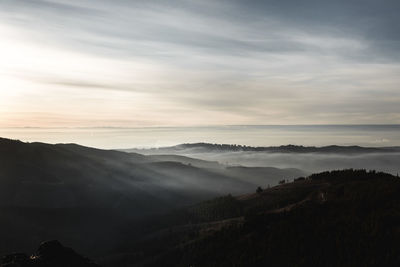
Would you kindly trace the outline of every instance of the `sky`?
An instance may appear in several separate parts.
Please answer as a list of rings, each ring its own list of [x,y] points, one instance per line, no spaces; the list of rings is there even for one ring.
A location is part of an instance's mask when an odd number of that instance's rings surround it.
[[[312,0],[265,0],[242,1],[236,0],[163,1],[139,0],[0,0],[0,127],[123,127],[178,126],[300,124],[400,124],[400,28],[400,1],[380,0],[338,0],[334,1]]]

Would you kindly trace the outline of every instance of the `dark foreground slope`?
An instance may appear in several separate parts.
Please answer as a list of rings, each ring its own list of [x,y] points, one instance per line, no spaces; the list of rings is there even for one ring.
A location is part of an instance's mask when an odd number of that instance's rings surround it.
[[[133,221],[140,220],[151,215],[164,213],[173,209],[223,195],[227,193],[238,194],[253,191],[259,185],[264,186],[275,183],[283,176],[288,177],[301,175],[301,170],[257,169],[258,176],[254,176],[252,168],[245,168],[239,178],[219,164],[216,168],[210,168],[216,164],[187,158],[176,159],[147,157],[139,154],[95,149],[72,144],[63,144],[53,145],[41,143],[28,143],[0,138],[0,255],[16,251],[32,251],[37,244],[44,240],[56,239],[88,256],[102,255],[117,246],[125,234],[122,230]],[[279,177],[270,177],[274,173],[280,173]],[[195,165],[201,163],[203,167]]]
[[[72,249],[64,246],[57,240],[48,241],[42,242],[35,253],[30,256],[24,253],[15,253],[6,255],[2,258],[0,263],[0,267],[73,267],[100,267],[89,259],[77,253]]]
[[[48,241],[42,242],[36,252],[30,256],[24,253],[15,253],[6,255],[2,258],[0,263],[0,267],[48,267],[52,266],[63,267],[100,267],[89,259],[80,255],[70,248],[63,246],[59,241],[55,240]]]
[[[126,242],[126,246],[120,249],[119,254],[102,262],[111,266],[400,266],[400,178],[388,174],[362,171],[347,170],[328,172],[312,175],[307,179],[300,179],[296,181],[237,198],[229,196],[212,200],[174,212],[168,216],[158,217],[153,220],[153,226],[148,226],[148,234],[140,242],[132,243]]]

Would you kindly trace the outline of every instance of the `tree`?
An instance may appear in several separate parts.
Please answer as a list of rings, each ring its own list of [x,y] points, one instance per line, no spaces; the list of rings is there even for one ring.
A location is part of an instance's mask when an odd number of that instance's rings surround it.
[[[261,193],[263,190],[260,186],[256,189],[256,193]]]

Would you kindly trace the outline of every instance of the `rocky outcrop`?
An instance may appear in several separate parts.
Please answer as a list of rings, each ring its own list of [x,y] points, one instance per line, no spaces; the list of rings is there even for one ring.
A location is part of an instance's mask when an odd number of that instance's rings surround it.
[[[100,267],[88,259],[80,255],[70,248],[63,246],[60,242],[56,240],[52,240],[41,243],[36,253],[29,257],[23,253],[17,253],[6,255],[3,257],[0,267],[24,267],[26,266],[33,267]]]

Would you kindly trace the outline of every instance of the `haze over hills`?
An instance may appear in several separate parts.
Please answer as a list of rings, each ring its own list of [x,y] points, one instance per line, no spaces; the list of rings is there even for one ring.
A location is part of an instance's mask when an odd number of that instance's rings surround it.
[[[27,143],[6,139],[0,139],[0,228],[2,239],[0,245],[0,253],[8,252],[15,249],[29,251],[44,239],[57,239],[89,255],[100,253],[114,246],[120,237],[120,227],[128,222],[143,218],[149,215],[163,213],[172,209],[229,193],[236,195],[254,191],[257,187],[277,184],[282,178],[290,179],[307,174],[301,170],[269,168],[242,168],[239,172],[215,162],[210,162],[184,157],[156,157],[110,150],[95,149],[72,144],[62,144],[52,145],[41,143]]]
[[[304,170],[308,172],[317,172],[329,170],[355,168],[360,169],[372,169],[391,173],[395,175],[400,172],[400,147],[373,147],[351,146],[341,146],[331,145],[322,147],[289,145],[272,147],[256,147],[236,145],[201,143],[195,143],[191,144],[185,144],[169,147],[164,147],[148,149],[135,149],[123,150],[129,152],[135,152],[150,155],[156,155],[171,154],[211,161],[216,161],[223,164],[233,166],[237,165],[251,167],[295,168]]]

